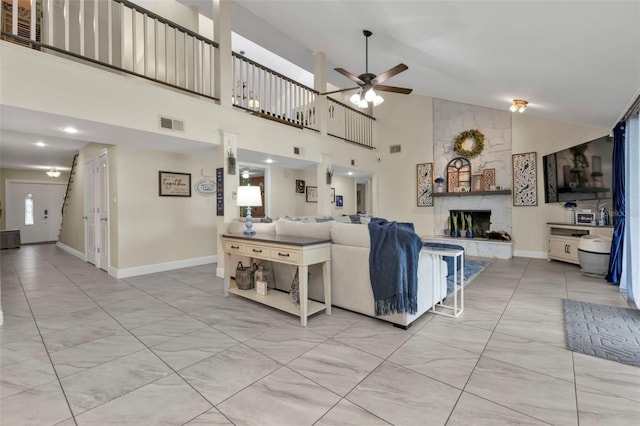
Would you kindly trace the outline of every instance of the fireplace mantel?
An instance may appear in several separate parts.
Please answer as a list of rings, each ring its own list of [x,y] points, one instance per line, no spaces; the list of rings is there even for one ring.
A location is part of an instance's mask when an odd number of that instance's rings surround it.
[[[446,192],[440,193],[434,192],[432,197],[447,197],[470,196],[475,196],[498,195],[508,195],[512,193],[511,189],[505,189],[507,190],[484,191],[459,192]]]

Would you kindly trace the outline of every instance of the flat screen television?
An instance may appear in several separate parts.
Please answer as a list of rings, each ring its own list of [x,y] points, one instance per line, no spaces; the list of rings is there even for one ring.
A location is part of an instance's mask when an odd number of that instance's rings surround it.
[[[545,196],[545,203],[573,201],[606,199],[611,198],[612,178],[612,168],[613,138],[609,136],[599,138],[543,157]]]

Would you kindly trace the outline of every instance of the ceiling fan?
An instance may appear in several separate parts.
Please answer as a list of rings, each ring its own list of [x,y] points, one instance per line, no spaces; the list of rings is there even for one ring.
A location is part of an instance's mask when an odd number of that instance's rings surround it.
[[[359,107],[367,107],[369,102],[372,102],[374,106],[380,105],[384,100],[382,97],[375,93],[374,88],[378,91],[382,91],[406,94],[410,94],[412,89],[390,86],[380,84],[388,79],[408,69],[407,65],[401,63],[381,74],[377,75],[368,72],[368,39],[373,33],[368,30],[362,30],[365,37],[365,73],[357,76],[342,68],[335,68],[336,71],[358,84],[358,86],[329,92],[322,94],[332,94],[361,88],[362,90],[350,97],[350,101]]]

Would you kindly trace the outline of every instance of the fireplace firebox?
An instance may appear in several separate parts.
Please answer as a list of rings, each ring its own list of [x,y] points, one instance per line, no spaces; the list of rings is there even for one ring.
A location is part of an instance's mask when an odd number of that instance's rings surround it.
[[[491,210],[449,210],[450,222],[453,223],[455,218],[457,218],[458,227],[457,228],[459,232],[463,228],[468,231],[468,219],[470,216],[472,225],[470,230],[473,232],[474,238],[484,238],[487,231],[491,229]]]

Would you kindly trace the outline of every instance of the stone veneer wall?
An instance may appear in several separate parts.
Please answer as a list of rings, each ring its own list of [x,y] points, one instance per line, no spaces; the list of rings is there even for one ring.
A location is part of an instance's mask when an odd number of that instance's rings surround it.
[[[482,170],[488,168],[496,168],[496,185],[512,189],[511,155],[512,151],[512,125],[511,112],[437,99],[433,100],[434,127],[434,177],[442,177],[446,179],[446,167],[449,161],[458,156],[453,150],[453,141],[460,132],[471,129],[477,129],[485,135],[485,147],[480,155],[470,160],[472,170],[472,174],[481,174]],[[468,210],[475,209],[488,209],[492,211],[491,221],[493,230],[504,230],[513,236],[511,221],[512,195],[477,195],[479,196],[441,197],[434,198],[434,235],[442,235],[450,209]]]

